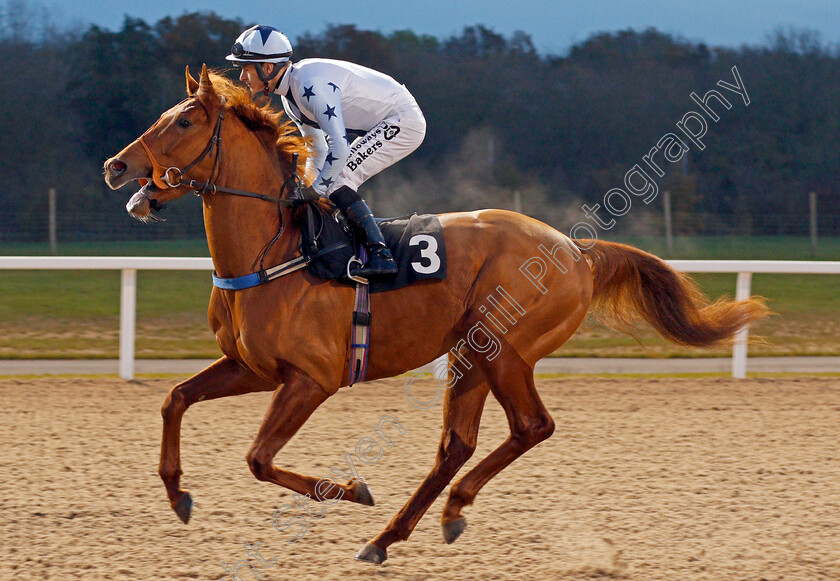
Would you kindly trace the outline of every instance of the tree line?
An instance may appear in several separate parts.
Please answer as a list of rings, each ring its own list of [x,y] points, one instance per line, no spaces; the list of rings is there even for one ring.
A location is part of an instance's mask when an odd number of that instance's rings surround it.
[[[690,94],[702,96],[721,79],[732,82],[732,66],[737,66],[751,101],[747,108],[734,93],[732,110],[717,109],[721,120],[709,125],[702,150],[692,149],[659,180],[659,188],[669,190],[676,215],[704,217],[677,222],[681,232],[703,231],[714,224],[743,224],[753,234],[791,233],[793,221],[807,223],[808,193],[817,191],[824,229],[838,229],[840,169],[840,51],[808,30],[776,30],[762,46],[712,47],[650,29],[598,33],[571,47],[565,55],[540,55],[524,31],[506,37],[480,25],[465,28],[459,35],[444,39],[403,31],[388,34],[333,24],[320,33],[292,38],[295,58],[322,57],[345,59],[381,70],[409,86],[427,117],[428,135],[418,151],[369,186],[381,211],[444,211],[509,205],[516,191],[527,213],[558,223],[571,221],[582,204],[599,202],[609,189],[623,186],[625,174],[690,110],[700,111]],[[102,162],[147,129],[163,111],[184,98],[184,67],[206,65],[238,74],[224,59],[234,39],[249,24],[201,11],[150,23],[127,16],[117,32],[93,26],[78,30],[47,25],[26,32],[25,2],[8,2],[0,22],[0,114],[5,123],[0,133],[0,240],[44,239],[47,189],[59,189],[62,238],[96,237],[99,223],[115,224],[126,236],[167,237],[178,231],[200,236],[202,218],[195,204],[175,202],[167,212],[174,227],[140,228],[130,222],[122,207],[129,194],[109,192],[101,179]],[[643,209],[647,217],[662,213],[657,200]]]

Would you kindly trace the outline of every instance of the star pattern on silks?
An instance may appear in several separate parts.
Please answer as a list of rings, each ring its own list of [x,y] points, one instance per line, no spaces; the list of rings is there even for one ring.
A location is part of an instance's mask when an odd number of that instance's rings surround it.
[[[329,121],[332,117],[337,117],[337,115],[335,112],[335,107],[330,107],[328,105],[326,111],[322,113],[322,114],[327,116]]]
[[[304,86],[304,92],[302,96],[302,98],[306,98],[308,103],[310,99],[310,98],[314,96],[316,96],[313,91],[313,89],[314,85],[309,87]]]
[[[321,185],[326,186],[324,187],[328,188],[333,184],[334,180],[330,178],[322,178],[321,183]]]
[[[337,158],[332,155],[332,151],[329,151],[325,160],[329,165],[332,165],[334,161],[335,161],[339,158]]]
[[[329,84],[328,82],[328,86],[332,86],[333,88],[333,92],[340,90],[338,86],[334,83],[330,82]]]

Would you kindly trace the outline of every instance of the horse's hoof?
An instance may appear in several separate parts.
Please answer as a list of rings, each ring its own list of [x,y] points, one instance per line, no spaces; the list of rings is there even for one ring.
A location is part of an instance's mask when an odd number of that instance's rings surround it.
[[[466,519],[462,517],[452,521],[442,524],[443,537],[447,544],[452,544],[463,532],[467,526]]]
[[[367,484],[358,480],[356,483],[356,497],[355,502],[363,505],[370,506],[374,506],[375,504],[371,491]]]
[[[189,522],[193,505],[193,500],[189,492],[185,492],[178,502],[173,507],[173,509],[184,524]]]
[[[387,558],[387,554],[385,550],[378,547],[371,543],[367,543],[364,547],[357,552],[355,556],[355,560],[378,564],[382,564]]]

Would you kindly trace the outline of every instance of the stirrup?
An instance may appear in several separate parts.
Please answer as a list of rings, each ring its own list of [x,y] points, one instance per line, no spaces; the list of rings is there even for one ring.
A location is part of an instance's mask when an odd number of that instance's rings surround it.
[[[348,261],[346,267],[346,275],[348,279],[356,282],[360,284],[369,284],[369,281],[365,278],[354,275],[351,272],[351,267],[353,264],[357,264],[361,267],[364,267],[364,263],[356,256],[352,256]]]

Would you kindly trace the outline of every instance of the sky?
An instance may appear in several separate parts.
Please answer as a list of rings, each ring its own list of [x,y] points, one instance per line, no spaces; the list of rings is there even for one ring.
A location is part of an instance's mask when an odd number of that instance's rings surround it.
[[[518,30],[528,33],[541,53],[559,55],[596,32],[653,27],[695,42],[703,41],[710,45],[736,46],[765,43],[768,34],[778,27],[812,28],[820,32],[825,42],[840,44],[840,0],[711,0],[699,1],[677,0],[593,0],[576,2],[556,0],[331,0],[299,2],[279,0],[203,0],[199,3],[182,0],[107,1],[99,0],[41,0],[40,4],[53,10],[54,17],[82,25],[95,24],[111,30],[119,30],[126,14],[153,23],[165,16],[177,16],[185,12],[212,11],[226,18],[240,18],[248,25],[259,23],[276,26],[292,39],[305,32],[319,34],[330,24],[355,24],[358,28],[386,33],[406,29],[443,38],[459,35],[465,26],[482,24],[507,37]]]

